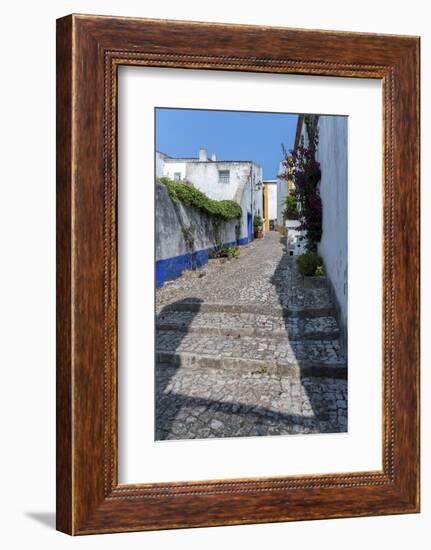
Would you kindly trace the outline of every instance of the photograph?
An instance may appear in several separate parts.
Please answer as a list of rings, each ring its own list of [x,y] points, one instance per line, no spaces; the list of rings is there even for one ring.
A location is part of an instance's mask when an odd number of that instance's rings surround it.
[[[348,312],[348,117],[344,115],[213,110],[157,107],[155,114],[155,440],[175,440],[340,433],[348,431],[347,340]]]
[[[425,394],[431,381],[431,241],[431,165],[425,153],[431,150],[431,28],[428,2],[310,0],[306,3],[148,0],[58,0],[54,2],[8,2],[3,4],[2,164],[1,269],[2,356],[1,435],[1,539],[4,550],[143,550],[256,550],[287,545],[302,550],[427,549],[431,523],[431,401]]]

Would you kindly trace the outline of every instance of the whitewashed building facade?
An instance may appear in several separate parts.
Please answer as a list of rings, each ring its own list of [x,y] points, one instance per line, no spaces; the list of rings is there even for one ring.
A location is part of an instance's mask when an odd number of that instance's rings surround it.
[[[348,166],[347,152],[348,120],[347,116],[312,115],[313,123],[317,125],[319,139],[316,151],[316,160],[320,163],[321,173],[321,179],[318,185],[322,202],[322,236],[318,248],[318,252],[323,258],[327,275],[335,301],[340,328],[342,332],[341,339],[347,340],[348,277],[348,227],[347,222],[348,200]],[[306,147],[308,142],[305,120],[303,114],[298,121],[295,147],[302,136]]]
[[[162,152],[156,151],[156,178],[164,176],[177,181],[187,181],[206,194],[209,198],[217,200],[234,200],[242,207],[241,233],[240,244],[244,244],[251,240],[253,217],[258,215],[262,216],[263,208],[263,198],[262,167],[255,162],[250,160],[243,161],[239,160],[218,160],[214,152],[209,158],[207,149],[201,147],[198,157],[182,158],[172,157]]]

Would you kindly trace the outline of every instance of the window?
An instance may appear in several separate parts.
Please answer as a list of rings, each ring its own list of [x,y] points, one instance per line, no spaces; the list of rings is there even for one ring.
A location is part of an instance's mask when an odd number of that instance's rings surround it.
[[[219,170],[219,183],[229,183],[230,179],[230,171],[228,170]]]
[[[181,172],[175,172],[174,175],[174,180],[176,181],[180,181],[181,179]]]

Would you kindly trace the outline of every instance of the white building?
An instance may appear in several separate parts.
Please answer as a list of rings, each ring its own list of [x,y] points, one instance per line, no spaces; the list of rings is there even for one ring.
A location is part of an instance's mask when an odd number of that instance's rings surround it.
[[[347,156],[347,116],[312,115],[311,119],[317,128],[319,137],[318,146],[316,150],[316,160],[320,163],[321,173],[321,179],[318,185],[322,202],[322,236],[318,248],[319,254],[323,257],[326,271],[335,300],[340,328],[342,332],[342,338],[346,339],[347,315],[347,263],[348,257],[347,194],[348,190],[347,179],[348,175]],[[303,114],[298,120],[295,147],[303,136],[305,147],[309,143]]]
[[[307,242],[306,237],[306,231],[298,229],[300,225],[300,221],[296,220],[286,220],[285,225],[285,232],[287,240],[287,251],[288,255],[293,256],[298,256],[306,252],[306,246]]]
[[[285,233],[285,219],[284,215],[285,207],[285,200],[287,196],[289,187],[288,182],[285,178],[282,178],[279,176],[287,173],[287,168],[281,160],[279,167],[279,175],[277,179],[277,230],[281,233]],[[293,187],[292,181],[289,186]]]
[[[263,204],[262,167],[253,161],[227,160],[219,161],[214,153],[209,159],[206,148],[200,148],[198,157],[184,158],[177,158],[158,151],[156,153],[156,178],[164,176],[177,181],[187,181],[206,194],[209,198],[217,200],[235,200],[242,208],[243,214],[241,226],[241,244],[251,240],[253,216],[262,215]]]
[[[263,198],[264,202],[263,207],[264,229],[265,231],[269,231],[271,229],[276,229],[277,221],[277,180],[266,180],[263,182],[264,188],[264,196]]]

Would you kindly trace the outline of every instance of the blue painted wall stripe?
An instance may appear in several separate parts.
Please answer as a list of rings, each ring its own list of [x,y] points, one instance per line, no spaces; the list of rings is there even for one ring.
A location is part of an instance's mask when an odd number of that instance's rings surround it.
[[[166,281],[175,279],[181,276],[182,271],[187,270],[192,268],[192,266],[200,267],[208,262],[210,251],[213,249],[211,248],[194,252],[191,258],[190,254],[186,254],[156,261],[155,270],[156,287],[158,288],[162,286]],[[249,238],[245,237],[239,240],[239,245],[242,246],[249,242]],[[223,244],[226,246],[235,245],[236,241],[234,241]]]

